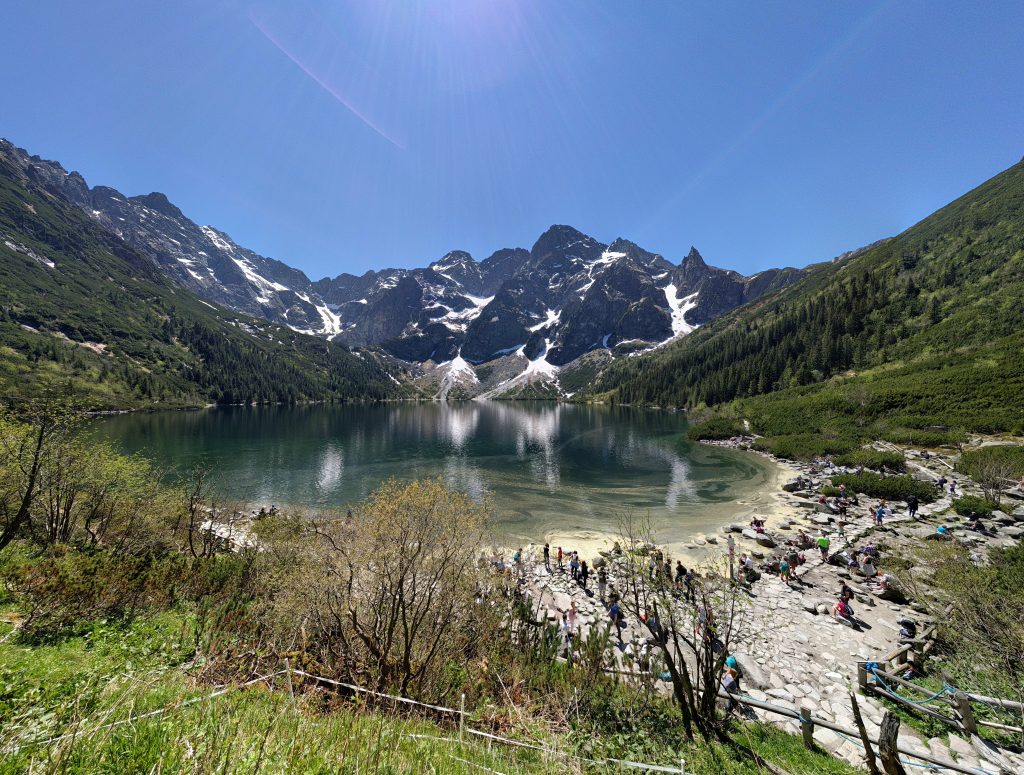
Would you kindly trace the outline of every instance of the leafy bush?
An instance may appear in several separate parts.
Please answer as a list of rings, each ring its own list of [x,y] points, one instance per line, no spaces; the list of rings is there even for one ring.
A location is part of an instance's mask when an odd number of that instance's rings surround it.
[[[1002,498],[1002,493],[1024,475],[1024,446],[1014,445],[998,445],[984,447],[964,453],[957,466],[958,470],[967,474],[982,487],[985,497],[998,506]]]
[[[931,568],[932,572],[919,579],[911,572],[899,577],[911,587],[920,582],[927,583],[929,606],[938,623],[943,668],[956,678],[960,686],[969,686],[980,693],[1006,698],[1018,698],[1024,682],[1024,661],[1020,660],[1021,644],[1024,640],[1024,620],[1020,615],[1024,602],[1024,545],[992,549],[987,564],[974,564],[967,548],[954,542],[924,542],[918,546],[914,566]],[[1019,724],[1020,716],[1007,711],[1003,723]],[[997,715],[994,720],[1003,720]]]
[[[1024,476],[1024,445],[1015,445],[1008,444],[982,447],[978,449],[965,452],[957,466],[957,470],[961,471],[973,478],[980,478],[985,467],[992,464],[997,464],[1006,469],[1005,473],[1007,477],[1018,478]]]
[[[877,470],[886,469],[892,471],[904,472],[906,468],[905,460],[902,454],[895,452],[887,452],[863,448],[839,456],[835,462],[840,465],[851,467],[862,467]]]
[[[829,486],[824,486],[819,489],[821,494],[827,497],[837,497],[841,495],[842,491],[839,487]]]
[[[866,472],[861,474],[843,474],[832,477],[832,482],[835,487],[844,483],[851,492],[866,494],[871,497],[875,497],[898,501],[906,500],[911,494],[916,495],[921,502],[930,502],[935,500],[937,493],[936,487],[929,483],[919,481],[909,476],[902,476],[884,477],[874,473]]]
[[[180,554],[128,556],[100,548],[77,549],[62,544],[40,558],[27,558],[7,564],[2,568],[3,580],[27,615],[23,631],[35,637],[53,635],[63,631],[73,632],[94,619],[130,619],[142,611],[171,609],[180,602],[234,594],[245,583],[248,561],[244,556],[232,555],[195,559]]]
[[[78,551],[63,546],[50,555],[35,562],[26,562],[6,570],[4,581],[16,595],[27,613],[25,631],[35,635],[55,632],[93,619],[129,617],[138,609],[153,603],[168,604],[166,585],[149,583],[154,569],[152,558],[115,557],[106,551]]]
[[[697,425],[692,426],[688,431],[688,438],[693,441],[702,440],[722,440],[745,434],[746,432],[740,419],[718,416],[709,419]]]
[[[955,446],[966,441],[966,434],[961,430],[940,431],[901,427],[897,427],[885,431],[880,434],[880,438],[893,443],[911,445],[921,447],[934,448],[948,446]]]
[[[808,460],[825,456],[839,454],[849,451],[852,447],[856,446],[856,442],[846,436],[840,436],[806,433],[808,434],[795,434],[766,437],[757,440],[754,445],[759,450],[769,452],[783,458],[795,460]]]
[[[974,496],[964,496],[953,501],[953,507],[957,514],[968,517],[986,517],[991,516],[993,510],[999,507],[997,504],[985,498]]]

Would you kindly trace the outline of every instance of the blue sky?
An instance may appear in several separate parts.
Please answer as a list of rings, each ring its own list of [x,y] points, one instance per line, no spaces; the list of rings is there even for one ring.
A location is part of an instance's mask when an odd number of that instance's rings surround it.
[[[677,263],[693,243],[711,263],[747,272],[822,259],[901,230],[1021,158],[1024,153],[1024,3],[895,0],[879,2],[599,2],[595,0],[305,0],[45,1],[7,4],[0,30],[0,59],[6,82],[0,110],[0,136],[131,195],[162,190],[194,220],[222,228],[247,247],[297,266],[314,278],[387,266],[421,266],[454,248],[468,249],[480,260],[500,246],[529,246],[551,223],[568,223],[604,241],[625,236]]]

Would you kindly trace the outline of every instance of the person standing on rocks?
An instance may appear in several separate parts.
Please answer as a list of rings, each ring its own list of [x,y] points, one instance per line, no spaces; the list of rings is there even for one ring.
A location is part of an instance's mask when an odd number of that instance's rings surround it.
[[[623,625],[621,609],[617,599],[610,605],[609,614],[611,624],[615,626],[619,644],[622,645],[622,627]]]
[[[822,562],[827,562],[829,554],[830,540],[824,530],[821,535],[817,540],[817,542],[821,556]]]
[[[551,570],[550,563],[550,545],[546,542],[543,548],[543,558],[545,567],[548,572],[552,571]]]
[[[677,589],[681,588],[687,571],[681,560],[677,560],[675,571],[675,585]]]
[[[574,581],[578,580],[579,568],[579,559],[576,551],[573,551],[571,555],[569,564],[571,577]]]
[[[847,585],[845,581],[842,581],[840,590],[838,598],[843,600],[848,603],[854,598],[854,593],[852,589]]]
[[[881,528],[883,524],[883,519],[886,512],[886,502],[883,498],[875,508],[874,518],[876,526]]]
[[[599,598],[602,603],[605,601],[605,593],[607,582],[607,571],[603,565],[598,568],[597,575]]]
[[[584,591],[587,591],[587,584],[590,572],[587,562],[585,560],[581,562],[579,572],[579,581]]]
[[[916,519],[919,505],[919,501],[916,495],[912,494],[906,500],[908,514],[912,519]]]
[[[692,603],[696,602],[695,597],[694,584],[697,576],[692,568],[686,572],[684,579],[685,591],[685,600]]]
[[[561,546],[557,546],[557,568],[560,572],[564,570],[563,561],[564,554]]]

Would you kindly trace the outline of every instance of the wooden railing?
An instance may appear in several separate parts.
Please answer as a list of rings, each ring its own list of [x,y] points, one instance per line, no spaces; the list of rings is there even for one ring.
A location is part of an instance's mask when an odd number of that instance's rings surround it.
[[[1009,700],[988,697],[963,691],[956,687],[948,676],[943,675],[943,689],[938,692],[934,692],[882,669],[876,662],[858,662],[858,684],[863,692],[883,697],[910,709],[917,713],[933,718],[969,735],[978,734],[978,727],[985,727],[1024,735],[1024,727],[1007,725],[976,718],[972,707],[973,703],[1024,713],[1024,704]],[[906,688],[920,695],[925,695],[925,699],[917,700],[901,695],[895,687]],[[934,702],[938,707],[931,707]]]

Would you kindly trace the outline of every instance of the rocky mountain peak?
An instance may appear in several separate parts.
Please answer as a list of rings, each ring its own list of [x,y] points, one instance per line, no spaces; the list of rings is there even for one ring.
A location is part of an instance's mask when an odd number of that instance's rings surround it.
[[[700,253],[695,246],[691,246],[690,250],[681,263],[681,265],[687,265],[693,267],[702,267],[706,269],[707,265]]]
[[[429,266],[430,269],[442,272],[450,268],[468,265],[473,265],[477,263],[468,252],[461,250],[454,250],[448,252],[440,259]]]
[[[599,244],[591,237],[570,226],[556,224],[548,228],[536,241],[530,252],[535,257],[540,257],[553,252],[563,252],[581,246],[585,249]]]
[[[495,362],[483,372],[495,374],[494,394],[540,379],[558,384],[560,370],[593,356],[602,362],[654,348],[761,294],[796,281],[803,274],[796,270],[768,271],[751,278],[708,265],[694,246],[678,266],[620,236],[608,246],[571,226],[557,223],[541,234],[530,250],[504,247],[478,263],[468,251],[453,250],[422,268],[393,268],[367,272],[358,277],[344,273],[312,283],[301,271],[236,244],[223,230],[194,223],[161,192],[129,197],[110,187],[90,187],[81,176],[0,141],[0,165],[77,205],[96,223],[145,254],[164,275],[211,302],[352,345],[374,345],[400,359],[427,369],[457,362],[459,369]]]
[[[172,218],[184,218],[182,211],[169,201],[165,194],[158,192],[151,192],[150,194],[132,197],[131,196],[130,200]]]

